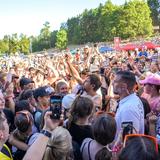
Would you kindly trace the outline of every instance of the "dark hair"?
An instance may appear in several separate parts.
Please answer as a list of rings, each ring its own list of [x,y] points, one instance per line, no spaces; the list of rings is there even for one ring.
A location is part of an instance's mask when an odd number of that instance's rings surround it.
[[[19,100],[29,100],[27,99],[33,97],[33,90],[29,89],[27,90],[25,90],[20,96]]]
[[[30,112],[30,105],[28,101],[29,100],[19,100],[21,101],[17,101],[15,104],[15,112],[22,111],[22,110],[26,110]]]
[[[159,160],[159,156],[157,152],[156,151],[155,146],[151,140],[147,138],[143,137],[135,137],[135,138],[128,140],[126,144],[125,148],[123,148],[123,149],[119,156],[119,160]]]
[[[91,74],[88,76],[90,80],[90,84],[93,85],[94,85],[94,86],[93,90],[96,91],[100,88],[102,84],[98,75],[96,74]]]
[[[115,74],[121,76],[121,81],[125,82],[127,84],[128,88],[128,89],[133,90],[134,86],[136,83],[136,81],[135,74],[129,71],[119,71]]]
[[[18,130],[23,133],[27,132],[33,121],[33,118],[30,112],[26,111],[24,112],[26,112],[24,115],[23,111],[19,111],[21,112],[16,112],[18,113],[15,117],[15,125]]]
[[[112,153],[105,147],[103,148],[97,152],[95,156],[95,160],[111,160],[112,156]]]
[[[116,131],[116,122],[114,118],[110,115],[106,114],[105,114],[98,116],[98,117],[93,124],[92,128],[93,130],[94,139],[99,143],[100,143],[100,144],[105,146],[113,141],[115,137]]]
[[[97,47],[99,45],[96,43],[94,43],[94,47]]]
[[[80,118],[84,118],[90,115],[91,115],[91,114],[93,110],[94,105],[92,100],[86,97],[81,96],[77,96],[77,97],[74,101],[71,107],[69,119],[68,124],[68,128],[70,127],[71,123],[73,123],[77,121],[79,117]]]

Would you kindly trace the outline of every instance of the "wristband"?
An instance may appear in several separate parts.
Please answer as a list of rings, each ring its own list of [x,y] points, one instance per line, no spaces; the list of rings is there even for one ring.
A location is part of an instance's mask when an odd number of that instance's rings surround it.
[[[41,130],[40,133],[41,133],[49,138],[51,138],[52,135],[49,131],[45,130]]]

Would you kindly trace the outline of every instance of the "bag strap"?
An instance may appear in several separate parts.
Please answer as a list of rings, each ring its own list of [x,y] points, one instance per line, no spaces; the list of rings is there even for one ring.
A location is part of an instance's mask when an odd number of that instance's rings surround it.
[[[84,148],[86,145],[88,143],[88,152],[89,160],[91,160],[91,157],[89,149],[90,148],[90,144],[92,140],[89,141],[89,142],[85,142],[82,147],[81,153],[83,154]]]
[[[90,145],[92,141],[91,139],[88,144],[88,152],[89,160],[93,160],[91,158],[90,149]]]

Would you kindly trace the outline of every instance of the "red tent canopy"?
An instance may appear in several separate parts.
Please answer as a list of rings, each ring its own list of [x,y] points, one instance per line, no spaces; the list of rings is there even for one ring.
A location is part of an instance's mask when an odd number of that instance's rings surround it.
[[[130,50],[136,50],[134,49],[139,48],[134,44],[127,44],[123,46],[119,49],[127,51]]]
[[[155,49],[156,47],[156,45],[154,43],[150,42],[146,42],[144,43],[141,45],[140,45],[139,49],[141,49],[145,47],[146,45],[147,49]]]

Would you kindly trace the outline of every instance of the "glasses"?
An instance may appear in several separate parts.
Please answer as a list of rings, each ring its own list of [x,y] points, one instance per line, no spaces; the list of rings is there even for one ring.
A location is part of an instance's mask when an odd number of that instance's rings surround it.
[[[156,151],[158,152],[158,143],[156,138],[152,136],[140,134],[128,134],[130,135],[126,135],[124,141],[124,148],[126,145],[127,141],[132,139],[135,138],[140,137],[148,139],[153,142],[153,143],[155,146]]]
[[[24,114],[27,119],[27,122],[30,123],[31,116],[30,115],[28,111],[18,111],[20,112],[16,112],[16,116],[22,114],[23,116]]]

